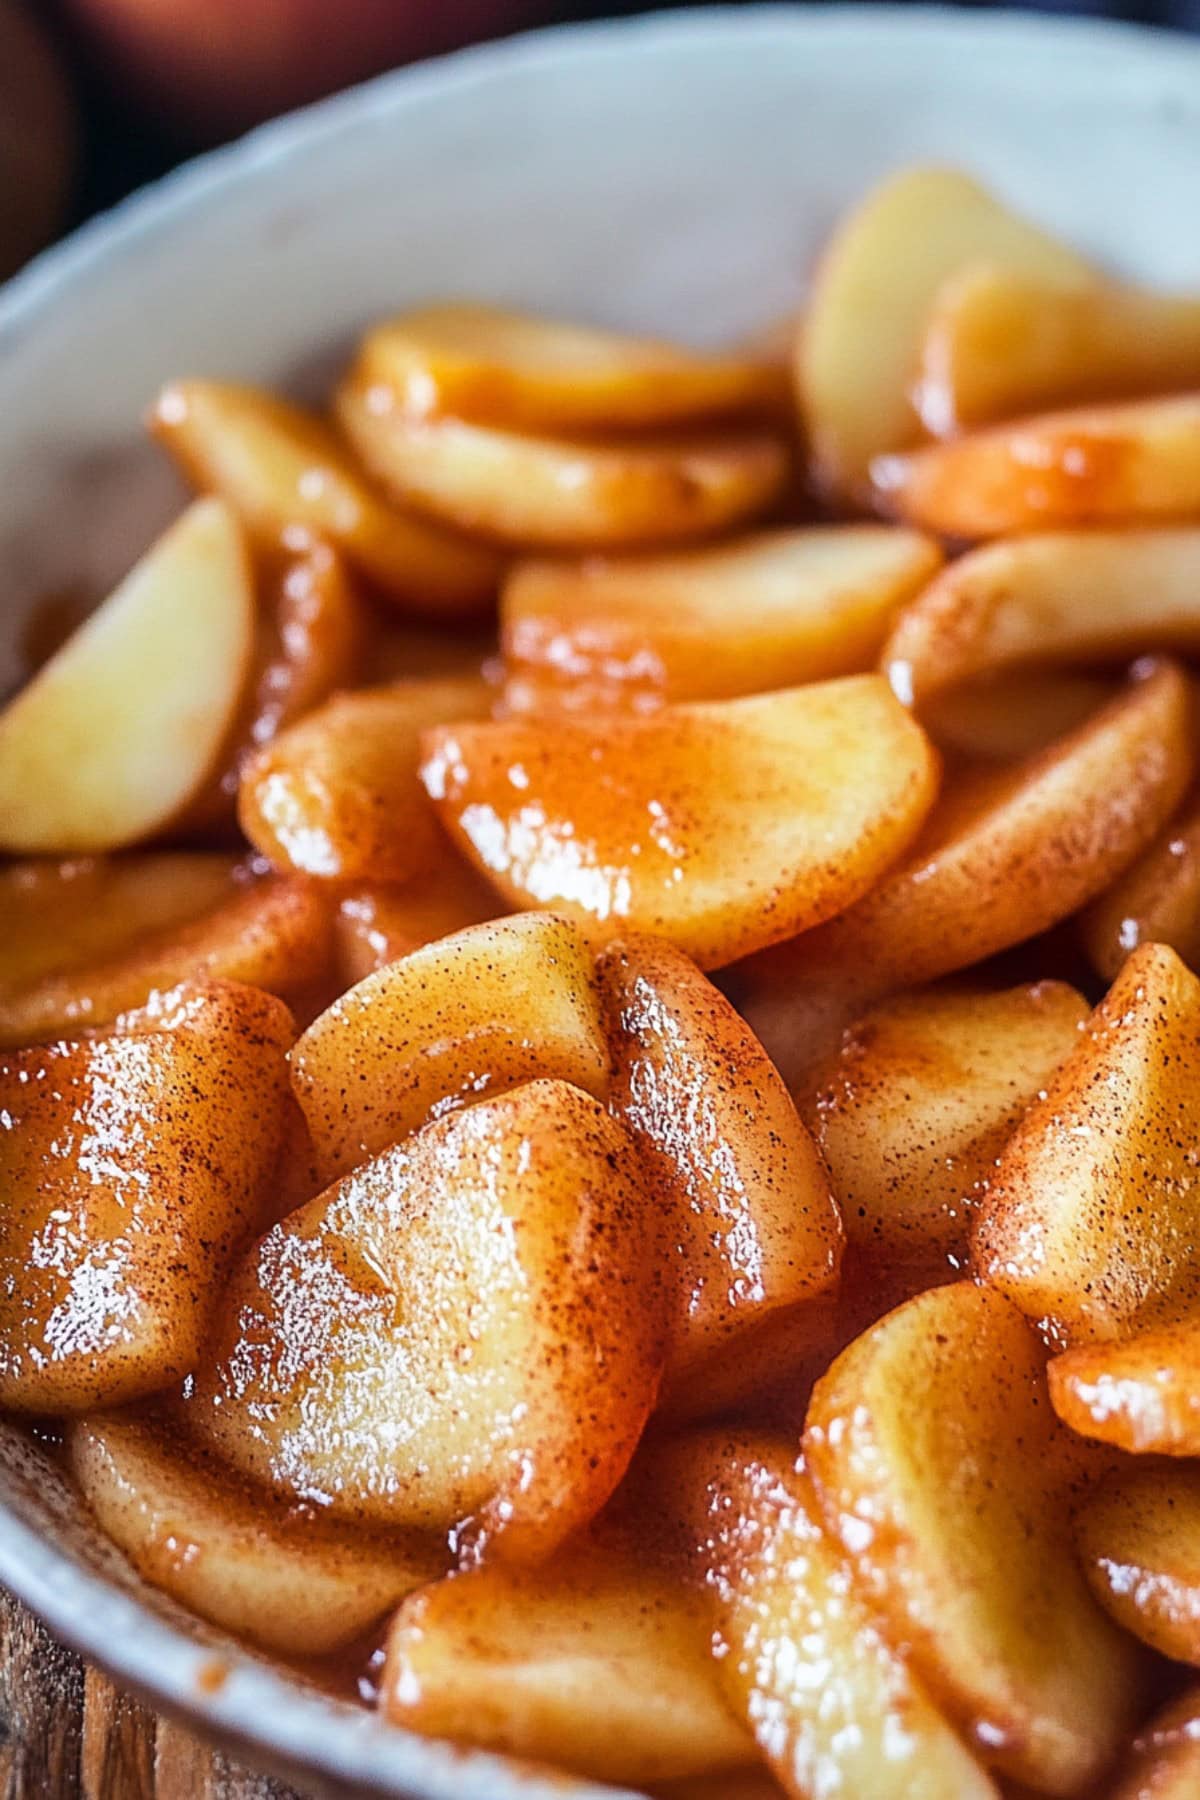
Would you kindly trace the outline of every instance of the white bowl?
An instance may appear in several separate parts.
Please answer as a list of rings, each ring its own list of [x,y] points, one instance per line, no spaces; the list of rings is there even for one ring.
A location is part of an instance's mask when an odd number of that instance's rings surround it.
[[[138,414],[165,377],[200,372],[311,387],[368,319],[437,295],[481,296],[702,340],[740,334],[795,304],[812,256],[839,210],[881,173],[913,159],[948,159],[977,172],[1023,209],[1114,263],[1166,284],[1200,284],[1200,242],[1193,228],[1200,181],[1200,46],[1162,34],[1028,17],[836,6],[713,10],[537,34],[395,74],[281,122],[171,177],[44,257],[0,294],[0,570],[10,620],[0,642],[0,688],[11,676],[21,607],[64,580],[111,581],[177,501],[172,478],[137,439]],[[562,1797],[563,1784],[496,1759],[425,1742],[321,1697],[206,1629],[138,1583],[89,1527],[53,1463],[16,1431],[0,1426],[0,1578],[73,1644],[159,1704],[310,1788],[450,1800]]]

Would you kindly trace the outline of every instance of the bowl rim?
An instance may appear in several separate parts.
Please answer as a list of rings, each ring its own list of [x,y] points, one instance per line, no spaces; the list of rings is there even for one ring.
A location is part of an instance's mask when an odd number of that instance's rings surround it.
[[[0,287],[0,363],[20,353],[23,340],[61,307],[74,305],[90,276],[134,252],[154,254],[159,239],[217,201],[232,184],[257,179],[293,155],[417,104],[459,95],[516,69],[545,73],[606,52],[706,47],[715,54],[733,39],[815,47],[869,41],[894,57],[898,75],[934,48],[940,57],[966,50],[986,67],[988,83],[1080,87],[1100,79],[1114,96],[1155,100],[1200,118],[1200,42],[1160,28],[1076,17],[1056,18],[1001,9],[987,14],[946,6],[837,3],[819,7],[771,4],[697,7],[527,31],[389,72],[259,127],[244,137],[193,159],[83,225]],[[636,1799],[627,1790],[562,1780],[487,1753],[431,1741],[314,1693],[309,1699],[250,1652],[228,1656],[196,1641],[0,1504],[0,1582],[41,1618],[55,1635],[166,1713],[303,1783],[321,1782],[324,1791],[352,1791],[423,1800],[562,1800],[566,1793]],[[215,1658],[229,1667],[220,1685],[208,1679]]]

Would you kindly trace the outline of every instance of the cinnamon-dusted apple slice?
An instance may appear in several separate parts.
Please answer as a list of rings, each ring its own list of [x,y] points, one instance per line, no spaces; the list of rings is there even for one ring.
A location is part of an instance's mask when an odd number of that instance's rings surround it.
[[[187,1410],[191,1426],[241,1471],[287,1495],[322,1494],[333,1517],[458,1532],[459,1547],[481,1536],[500,1559],[539,1561],[599,1510],[623,1474],[654,1402],[664,1357],[664,1278],[656,1209],[629,1138],[598,1102],[563,1081],[538,1081],[439,1121],[360,1168],[271,1230],[237,1266]]]
[[[1085,1496],[1074,1520],[1075,1540],[1083,1572],[1099,1602],[1122,1628],[1173,1661],[1200,1665],[1200,1470],[1186,1464],[1169,1468],[1136,1466],[1117,1469]]]
[[[663,1400],[703,1384],[703,1364],[739,1359],[742,1337],[770,1315],[819,1298],[837,1283],[843,1232],[825,1169],[781,1079],[734,1008],[685,955],[663,940],[635,936],[610,945],[597,963],[614,1067],[609,1104],[638,1143],[664,1219],[677,1291]]]
[[[1090,905],[1080,921],[1081,939],[1097,971],[1109,981],[1116,976],[1130,952],[1141,944],[1155,942],[1171,946],[1192,969],[1200,969],[1200,792],[1193,791],[1179,812],[1170,819],[1143,854],[1122,876]]]
[[[710,1649],[705,1604],[674,1573],[607,1532],[564,1546],[546,1566],[528,1570],[483,1564],[425,1588],[403,1603],[390,1629],[379,1705],[391,1721],[423,1734],[543,1762],[593,1780],[637,1785],[753,1763],[758,1757],[752,1737],[724,1702]]]
[[[608,1059],[592,957],[585,939],[570,921],[536,911],[477,925],[424,947],[374,973],[339,998],[309,1026],[290,1056],[293,1087],[308,1122],[324,1182],[329,1182],[443,1113],[541,1077],[561,1078],[603,1099],[608,1083]]]
[[[759,517],[782,492],[788,469],[788,453],[782,437],[756,427],[733,427],[666,436],[610,438],[531,435],[450,417],[412,418],[403,413],[390,391],[357,372],[341,384],[337,402],[340,423],[371,476],[400,502],[454,528],[480,534],[502,545],[576,551],[652,547],[707,537]]]
[[[237,710],[253,653],[256,607],[249,555],[237,518],[223,502],[195,502],[155,544],[95,613],[79,628],[0,714],[0,852],[65,854],[116,849],[138,842],[171,825],[201,788],[216,764]]]
[[[1200,1687],[1191,1687],[1165,1707],[1139,1731],[1105,1800],[1193,1800],[1200,1788]]]
[[[819,265],[797,346],[796,376],[802,415],[807,423],[819,478],[826,487],[842,495],[860,495],[872,456],[917,442],[922,430],[909,393],[930,316],[945,281],[957,271],[986,258],[992,265],[1075,285],[1091,280],[1090,267],[1064,246],[1013,213],[967,175],[949,168],[914,166],[882,182],[841,222]]]
[[[998,1800],[997,1789],[937,1708],[907,1660],[890,1648],[834,1536],[827,1531],[802,1462],[788,1440],[764,1434],[731,1435],[714,1428],[656,1446],[641,1460],[635,1477],[657,1521],[665,1518],[677,1535],[684,1571],[706,1596],[718,1675],[730,1705],[753,1731],[772,1771],[791,1800],[812,1800],[813,1794],[871,1796],[871,1800]]]
[[[804,528],[748,534],[732,544],[652,557],[570,561],[528,560],[514,566],[502,595],[502,645],[510,678],[532,677],[570,692],[576,686],[649,700],[681,701],[729,697],[857,672],[873,665],[897,608],[934,575],[942,560],[936,544],[920,534],[867,525]]]
[[[778,411],[786,401],[787,385],[778,360],[742,352],[709,352],[461,301],[414,310],[373,327],[360,348],[358,369],[368,383],[384,387],[402,412],[414,418],[451,414],[470,420],[533,431],[597,432],[676,427],[722,415]]]
[[[1123,1341],[1083,1344],[1056,1357],[1049,1365],[1050,1394],[1057,1413],[1075,1432],[1134,1453],[1154,1453],[1182,1457],[1200,1457],[1200,1320],[1200,1316],[1174,1326],[1139,1333]]]
[[[449,721],[485,716],[491,692],[479,677],[404,682],[337,696],[284,732],[249,761],[242,770],[238,818],[251,842],[277,864],[314,876],[345,881],[403,881],[440,863],[445,841],[417,777],[420,736],[426,728]]]
[[[1008,1137],[1024,1111],[1077,1044],[1090,1009],[1082,996],[1063,982],[1047,982],[994,992],[950,989],[911,993],[873,1008],[849,1026],[838,1049],[817,1066],[796,1099],[830,1171],[850,1243],[887,1264],[915,1265],[945,1280],[949,1257],[964,1258],[972,1209]]]
[[[1056,739],[1076,729],[1114,697],[1120,685],[1120,676],[1073,670],[1026,670],[967,682],[926,702],[921,709],[922,722],[935,743],[953,761],[1013,762],[1044,750]]]
[[[1192,1250],[1200,1224],[1200,1184],[1196,1177],[1195,1093],[1200,1076],[1200,982],[1168,947],[1148,944],[1133,953],[1091,1019],[1083,1039],[1010,1138],[976,1216],[972,1263],[978,1275],[1011,1298],[1057,1347],[1125,1337],[1143,1329],[1182,1322],[1200,1303],[1200,1271]]]
[[[252,387],[197,379],[171,382],[160,394],[149,416],[150,428],[196,487],[223,495],[264,548],[293,550],[318,538],[329,541],[385,594],[404,608],[434,616],[458,617],[478,612],[495,592],[501,567],[495,552],[401,512],[374,490],[334,431],[320,419],[266,391]]]
[[[284,1004],[240,983],[182,986],[120,1021],[111,1036],[8,1053],[0,1058],[0,1180],[6,1200],[0,1222],[0,1405],[50,1415],[105,1408],[171,1386],[192,1370],[211,1323],[211,1314],[236,1245],[258,1225],[260,1191],[278,1155],[287,1089],[285,1055],[295,1032]]]
[[[748,963],[739,972],[741,1009],[791,1086],[796,1086],[855,1014],[887,993],[952,973],[1044,931],[1101,892],[1143,850],[1176,806],[1191,778],[1194,756],[1189,682],[1178,666],[1164,663],[1142,666],[1112,702],[1071,733],[1017,765],[953,778],[914,849],[857,904],[821,928]]]
[[[860,676],[761,696],[667,708],[649,718],[595,722],[515,720],[450,727],[425,734],[422,775],[452,837],[514,905],[549,904],[612,935],[626,927],[667,936],[704,967],[713,967],[806,929],[856,900],[908,846],[936,794],[937,763],[927,739],[877,676]]]
[[[881,510],[916,527],[956,538],[975,539],[1060,527],[1161,524],[1200,519],[1200,394],[1190,393],[1160,399],[1129,402],[1043,414],[995,426],[949,442],[875,459],[870,472]]]
[[[399,884],[363,883],[341,899],[335,922],[336,957],[343,989],[410,953],[464,928],[496,918],[507,911],[504,901],[448,844],[436,864],[428,871]]]
[[[187,1437],[169,1413],[99,1415],[72,1422],[66,1433],[66,1451],[71,1471],[98,1523],[146,1580],[215,1624],[259,1646],[294,1658],[329,1654],[353,1642],[417,1585],[434,1579],[445,1570],[446,1556],[437,1543],[412,1534],[384,1537],[330,1522],[313,1503],[291,1506],[243,1482]]]
[[[1070,1439],[1048,1406],[1042,1348],[1021,1313],[998,1293],[963,1282],[929,1290],[896,1309],[848,1347],[814,1388],[805,1435],[806,1451],[827,1524],[840,1539],[893,1640],[990,1765],[1046,1793],[1091,1794],[1139,1713],[1142,1696],[1139,1653],[1106,1619],[1087,1589],[1073,1554],[1069,1523]]]
[[[983,546],[952,563],[901,612],[880,660],[899,696],[921,710],[927,701],[963,682],[1030,664],[1122,662],[1151,649],[1195,653],[1200,647],[1200,527],[1151,530],[1049,532]]]

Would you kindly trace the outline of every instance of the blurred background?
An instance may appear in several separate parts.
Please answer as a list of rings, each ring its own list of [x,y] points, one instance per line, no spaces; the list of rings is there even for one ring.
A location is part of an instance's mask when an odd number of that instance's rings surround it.
[[[588,4],[586,0],[0,0],[0,280],[48,241],[196,151],[226,140],[271,116],[387,68],[527,27],[655,10],[640,4]],[[1032,0],[1038,10],[1100,14],[1186,30],[1200,30],[1200,0]]]

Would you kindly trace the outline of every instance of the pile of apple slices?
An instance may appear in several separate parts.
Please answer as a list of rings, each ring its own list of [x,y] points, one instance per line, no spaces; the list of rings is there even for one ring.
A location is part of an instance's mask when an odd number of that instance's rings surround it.
[[[419,309],[371,328],[320,415],[262,390],[196,377],[169,384],[149,420],[197,498],[65,642],[52,606],[25,635],[34,663],[0,724],[0,1407],[63,1426],[65,1457],[98,1522],[148,1583],[264,1653],[356,1670],[372,1645],[383,1714],[412,1729],[680,1800],[1184,1799],[1200,1788],[1200,1570],[1200,763],[1194,663],[1200,653],[1200,302],[1119,283],[954,171],[914,169],[885,182],[840,226],[787,341],[706,351],[457,303]]]

